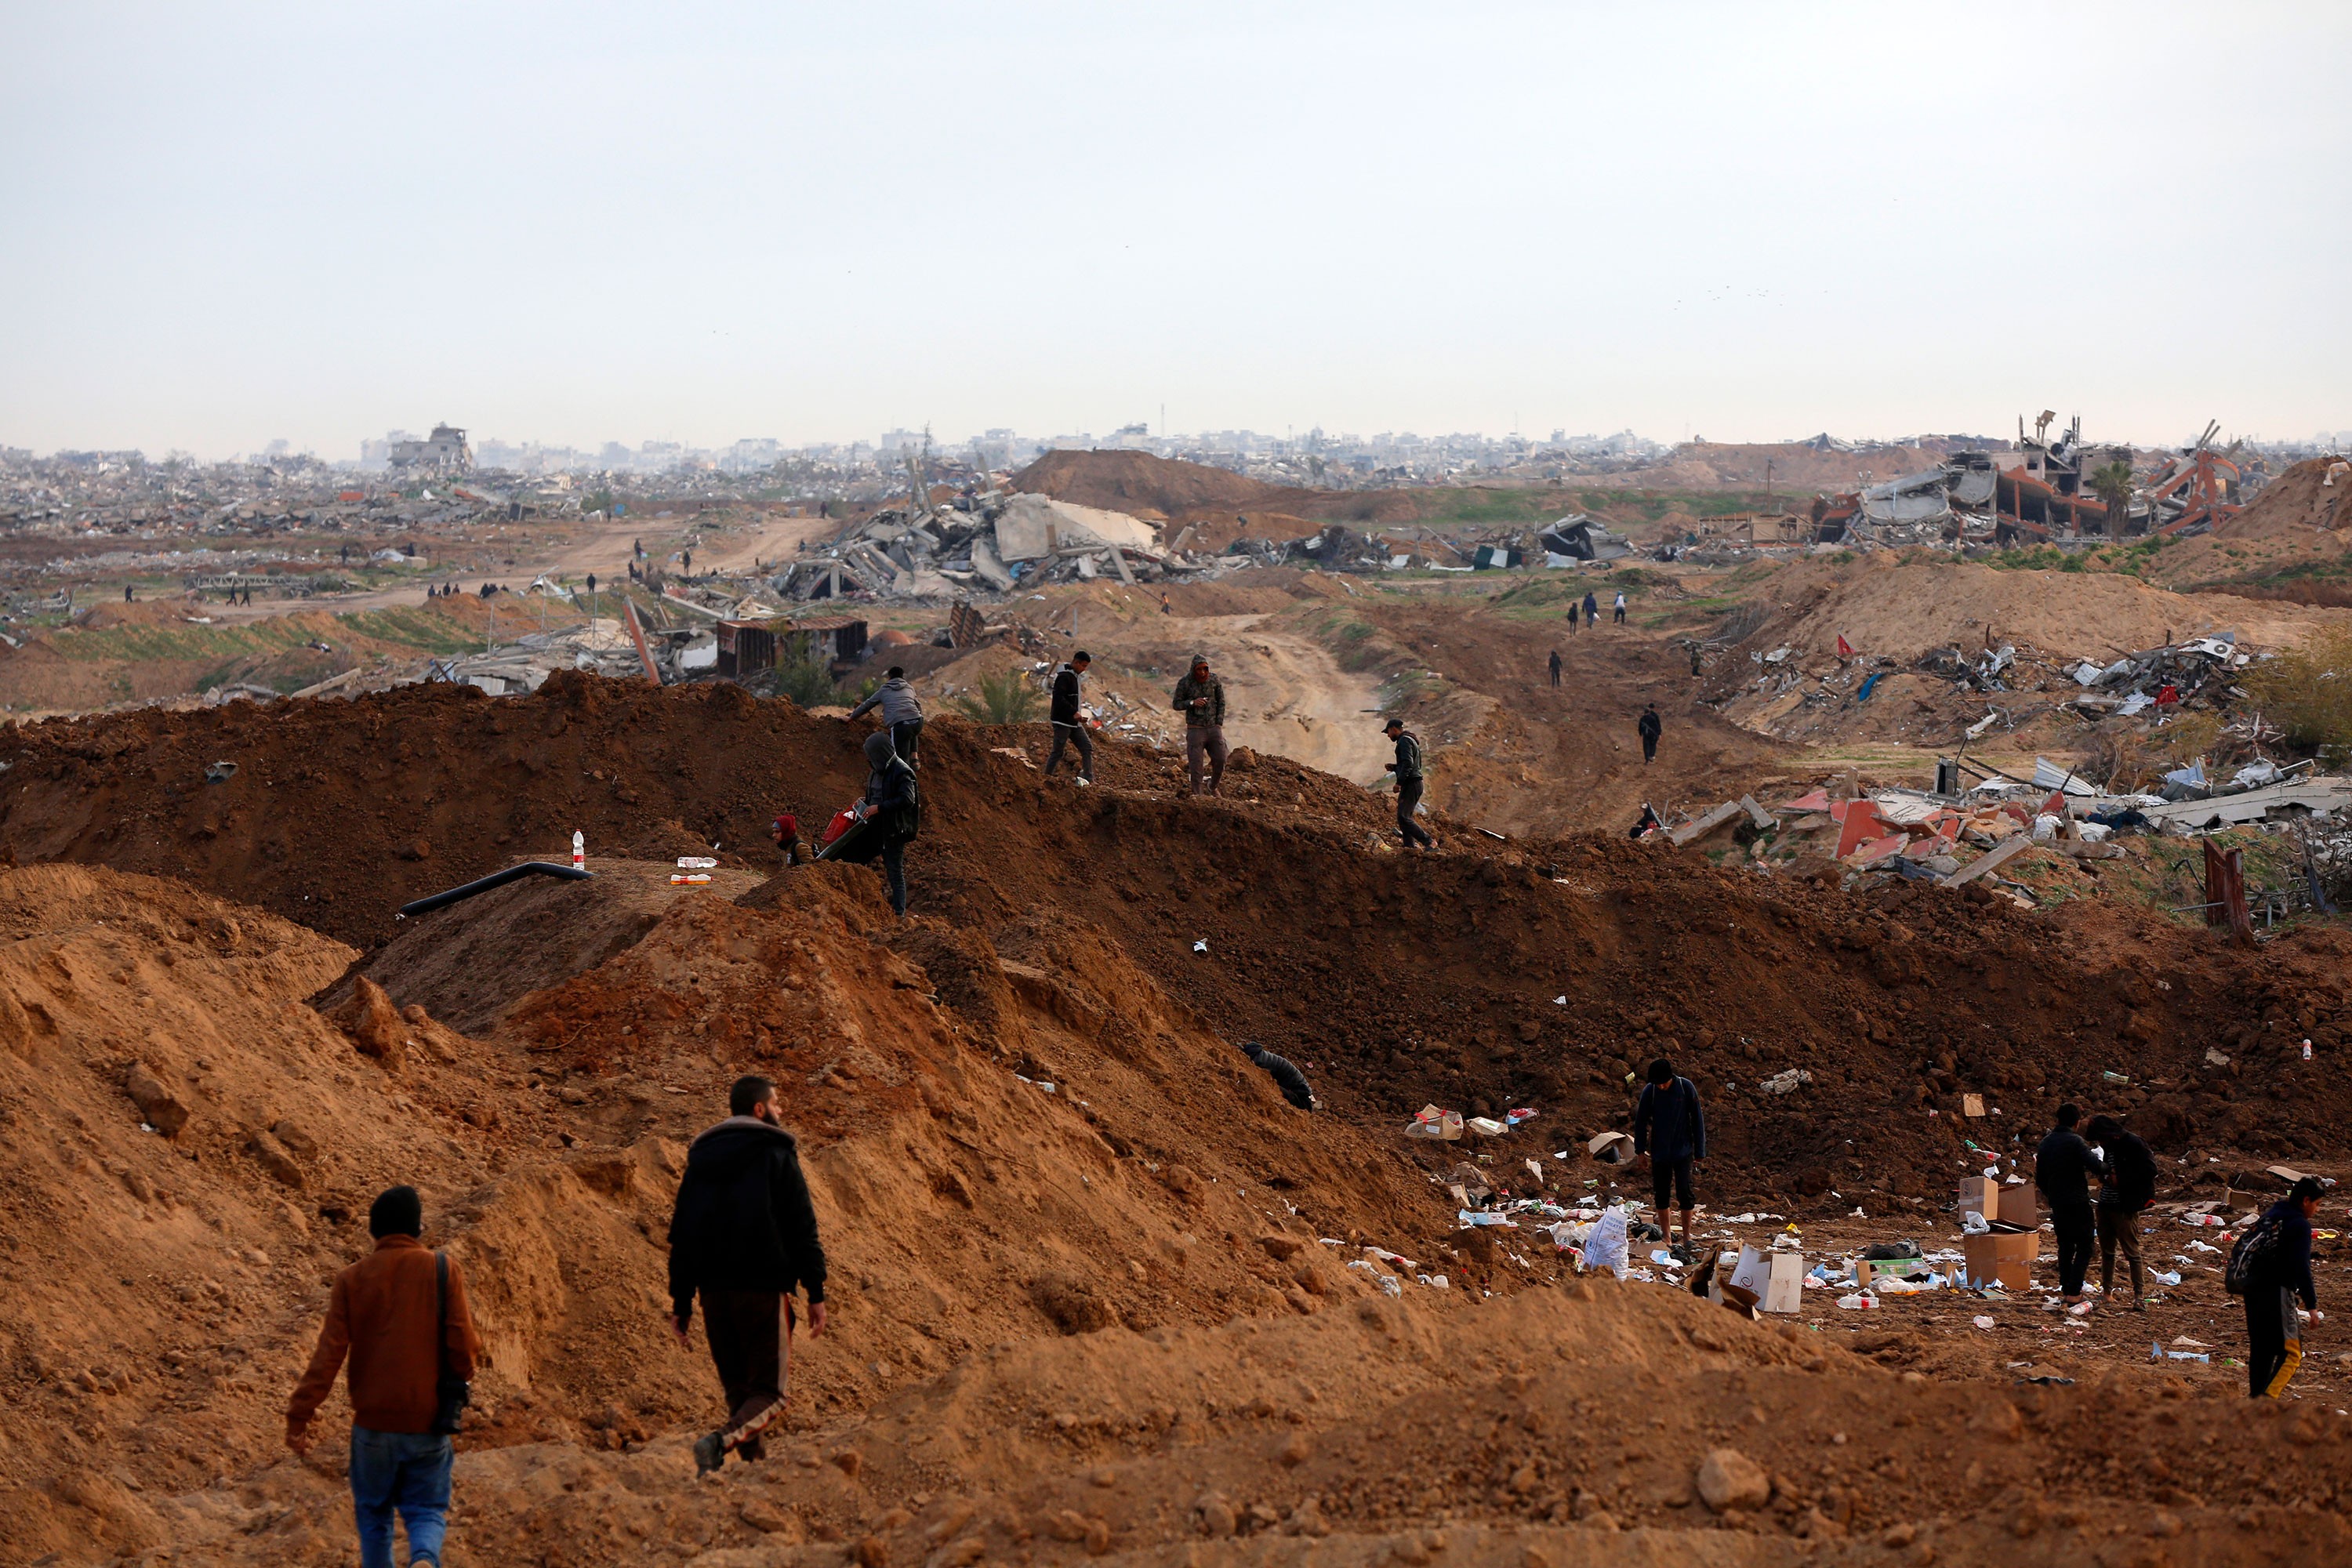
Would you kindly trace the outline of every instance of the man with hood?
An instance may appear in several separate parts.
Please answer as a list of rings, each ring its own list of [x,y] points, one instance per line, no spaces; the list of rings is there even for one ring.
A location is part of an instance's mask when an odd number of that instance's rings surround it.
[[[782,1128],[775,1086],[756,1074],[737,1079],[730,1090],[730,1116],[698,1136],[690,1147],[669,1230],[670,1327],[682,1347],[687,1346],[695,1297],[702,1298],[706,1335],[728,1404],[726,1421],[693,1445],[698,1476],[719,1470],[730,1448],[748,1462],[761,1458],[761,1435],[782,1415],[794,1289],[806,1290],[812,1339],[826,1330],[825,1260],[793,1136]]]
[[[1654,761],[1662,731],[1662,721],[1654,703],[1646,705],[1637,722],[1637,731],[1641,741],[1645,766]]]
[[[1176,684],[1171,705],[1185,716],[1187,760],[1192,795],[1202,794],[1204,771],[1207,776],[1207,794],[1220,795],[1222,775],[1229,752],[1222,727],[1225,715],[1225,698],[1221,680],[1212,673],[1205,654],[1194,655],[1187,675]]]
[[[1599,620],[1599,605],[1595,595],[1589,590],[1581,601],[1585,622],[1590,626],[1598,627]]]
[[[903,667],[889,667],[884,683],[851,710],[847,717],[854,721],[877,707],[893,748],[911,766],[917,765],[917,750],[924,720],[921,703],[906,679]]]
[[[871,848],[853,858],[869,860],[877,855],[882,859],[893,909],[903,917],[908,905],[902,849],[919,831],[919,809],[917,780],[911,760],[895,750],[890,735],[878,731],[867,735],[863,748],[871,771],[864,798],[857,809],[858,820],[868,828]]]

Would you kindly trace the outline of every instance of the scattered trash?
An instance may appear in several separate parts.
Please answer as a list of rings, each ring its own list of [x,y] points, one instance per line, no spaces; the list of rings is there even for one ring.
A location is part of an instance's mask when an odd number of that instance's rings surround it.
[[[1201,954],[1205,954],[1210,951],[1206,938],[1196,939],[1192,946],[1192,952]]]
[[[234,776],[238,770],[239,763],[227,761],[216,761],[206,765],[204,771],[204,779],[206,784],[223,783]]]
[[[1786,1095],[1812,1081],[1811,1072],[1799,1068],[1790,1068],[1762,1079],[1756,1086],[1759,1092],[1770,1095]]]
[[[1424,1107],[1404,1129],[1404,1135],[1412,1138],[1457,1141],[1463,1136],[1464,1120],[1460,1112],[1442,1110],[1433,1104]]]
[[[1875,1310],[1880,1304],[1875,1296],[1864,1292],[1840,1297],[1836,1303],[1839,1308],[1845,1310]]]
[[[1978,1315],[1971,1320],[1973,1327],[1982,1331],[1992,1331],[1996,1326],[1996,1321],[1989,1315]]]

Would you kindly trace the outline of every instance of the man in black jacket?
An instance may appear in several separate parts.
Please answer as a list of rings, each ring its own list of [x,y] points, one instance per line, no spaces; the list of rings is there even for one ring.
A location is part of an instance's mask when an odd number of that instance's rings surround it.
[[[1297,1109],[1312,1110],[1318,1108],[1310,1086],[1301,1071],[1289,1059],[1265,1050],[1257,1041],[1244,1041],[1239,1047],[1244,1056],[1272,1077],[1284,1098]]]
[[[1390,718],[1384,725],[1384,732],[1395,746],[1396,761],[1383,766],[1395,774],[1398,824],[1405,847],[1435,848],[1434,837],[1418,825],[1413,816],[1424,789],[1422,749],[1418,738],[1406,730],[1401,719]]]
[[[693,1445],[698,1475],[718,1469],[730,1447],[748,1461],[761,1458],[761,1435],[783,1414],[792,1291],[805,1289],[813,1339],[824,1332],[826,1265],[793,1136],[781,1128],[774,1084],[765,1078],[747,1075],[730,1090],[730,1116],[694,1140],[678,1192],[668,1238],[671,1327],[682,1347],[688,1344],[694,1299],[700,1293],[711,1354],[724,1387],[729,1413],[723,1426]]]
[[[1081,683],[1090,662],[1090,654],[1082,650],[1076,652],[1054,676],[1049,717],[1054,739],[1043,774],[1051,777],[1063,755],[1066,743],[1076,745],[1078,756],[1077,784],[1091,784],[1094,756],[1090,738],[1086,729],[1081,703]]]
[[[2282,1398],[2301,1361],[2302,1325],[2296,1307],[2296,1297],[2316,1315],[2315,1293],[2311,1270],[2313,1220],[2316,1217],[2323,1188],[2317,1177],[2300,1177],[2287,1197],[2267,1210],[2257,1224],[2276,1227],[2276,1236],[2252,1270],[2244,1298],[2249,1340],[2248,1365],[2252,1397]]]
[[[1671,1247],[1673,1241],[1670,1199],[1679,1199],[1685,1258],[1695,1251],[1693,1162],[1706,1157],[1706,1130],[1703,1110],[1695,1083],[1677,1075],[1668,1059],[1659,1058],[1650,1063],[1634,1114],[1633,1135],[1636,1158],[1646,1156],[1651,1165],[1654,1204]]]
[[[2102,1268],[2102,1301],[2111,1300],[2116,1255],[2119,1246],[2127,1264],[2133,1311],[2145,1311],[2146,1292],[2137,1216],[2152,1205],[2156,1181],[2156,1165],[2147,1144],[2110,1116],[2093,1117],[2086,1130],[2088,1141],[2103,1152],[2106,1174],[2095,1210]]]
[[[2081,1113],[2071,1101],[2058,1107],[2055,1125],[2037,1147],[2035,1184],[2051,1213],[2057,1246],[2057,1259],[2063,1297],[2069,1306],[2082,1300],[2084,1280],[2093,1249],[2095,1223],[2087,1178],[2106,1173],[2104,1165],[2075,1130]]]
[[[1654,761],[1662,732],[1662,721],[1654,704],[1647,704],[1637,722],[1637,731],[1641,742],[1645,766]]]

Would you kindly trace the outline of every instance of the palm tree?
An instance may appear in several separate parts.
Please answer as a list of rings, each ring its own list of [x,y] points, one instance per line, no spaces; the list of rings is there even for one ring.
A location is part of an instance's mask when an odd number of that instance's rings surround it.
[[[1025,723],[1036,718],[1040,703],[1038,689],[1018,670],[1007,670],[996,675],[983,675],[980,679],[978,695],[961,694],[950,700],[950,706],[974,722],[996,724]]]
[[[2090,489],[2106,504],[2105,533],[2111,538],[2121,537],[2124,532],[2128,504],[2134,490],[2134,475],[2130,463],[2118,459],[2094,470],[2089,477]]]

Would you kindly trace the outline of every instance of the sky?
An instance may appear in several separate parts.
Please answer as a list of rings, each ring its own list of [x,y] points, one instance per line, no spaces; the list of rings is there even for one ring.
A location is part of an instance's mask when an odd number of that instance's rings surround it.
[[[2352,5],[2245,4],[1219,5],[564,4],[190,5],[0,0],[0,446],[242,454],[280,437],[328,458],[356,458],[361,438],[445,420],[505,441],[873,441],[887,428],[1106,433],[1115,428],[1641,434],[1663,440],[2012,431],[2018,415],[2080,413],[2093,439],[2185,442],[2206,422],[2271,439],[2352,427],[2352,93],[2343,89]]]

